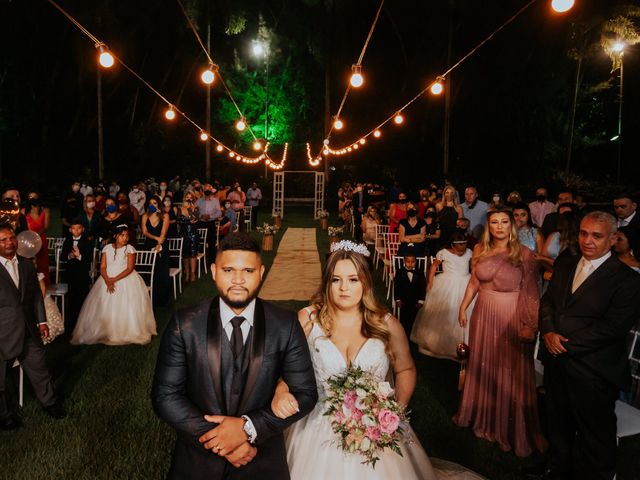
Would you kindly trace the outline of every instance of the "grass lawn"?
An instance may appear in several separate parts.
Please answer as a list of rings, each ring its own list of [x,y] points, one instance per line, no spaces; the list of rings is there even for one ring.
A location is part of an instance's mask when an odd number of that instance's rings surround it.
[[[51,362],[70,417],[60,421],[51,420],[41,411],[28,386],[25,395],[25,405],[21,412],[25,427],[15,432],[0,432],[0,479],[163,479],[168,469],[174,437],[173,431],[158,420],[151,408],[149,393],[159,341],[157,337],[147,346],[94,346],[73,347],[58,341],[48,347]],[[429,455],[458,462],[493,479],[522,479],[521,468],[531,464],[532,459],[521,460],[485,441],[476,439],[469,430],[456,427],[450,419],[457,409],[459,398],[457,387],[458,366],[452,362],[416,355],[418,371],[418,385],[411,404],[412,423]],[[155,309],[158,331],[162,332],[174,309],[189,305],[216,293],[209,275],[185,288],[182,296],[170,307]],[[617,479],[640,479],[640,435],[620,442],[620,472]],[[314,227],[310,208],[288,210],[283,226]],[[318,229],[317,238],[322,260],[328,247],[327,233]],[[300,309],[306,302],[291,301],[278,303],[291,309]],[[10,393],[16,398],[12,380],[18,377],[14,371],[9,374]],[[275,252],[262,255],[268,268],[272,264]],[[376,274],[378,294],[386,294],[378,272]],[[282,235],[282,231],[276,235],[276,246]]]

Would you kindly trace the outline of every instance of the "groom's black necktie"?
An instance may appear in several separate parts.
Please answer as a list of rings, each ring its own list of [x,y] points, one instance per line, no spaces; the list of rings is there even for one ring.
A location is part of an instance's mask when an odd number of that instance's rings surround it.
[[[241,328],[242,323],[245,321],[245,317],[237,316],[232,318],[231,322],[233,327],[233,330],[231,338],[231,349],[235,358],[239,357],[242,351],[243,347],[243,336]]]

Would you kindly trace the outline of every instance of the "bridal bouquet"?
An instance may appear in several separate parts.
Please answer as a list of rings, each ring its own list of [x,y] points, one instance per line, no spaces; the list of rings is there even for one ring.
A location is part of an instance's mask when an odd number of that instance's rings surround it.
[[[362,455],[364,464],[371,464],[373,468],[379,459],[379,453],[388,448],[402,456],[399,444],[402,438],[401,422],[407,420],[403,407],[393,398],[394,391],[388,382],[380,382],[370,373],[359,367],[350,366],[342,375],[330,377],[327,381],[328,385],[326,402],[328,406],[325,415],[330,416],[333,430],[339,439],[341,449],[346,453]]]

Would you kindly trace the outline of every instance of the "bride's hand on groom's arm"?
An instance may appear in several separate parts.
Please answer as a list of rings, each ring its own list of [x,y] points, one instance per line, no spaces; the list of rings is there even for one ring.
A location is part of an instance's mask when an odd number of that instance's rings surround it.
[[[271,408],[275,416],[281,419],[285,419],[299,412],[299,406],[295,397],[289,392],[288,385],[281,378],[276,388],[271,404]]]
[[[227,456],[247,441],[247,435],[243,428],[245,420],[243,418],[218,415],[205,415],[205,419],[209,422],[219,424],[204,434],[199,438],[199,442],[207,449],[220,456]]]
[[[227,461],[233,465],[234,467],[238,468],[247,464],[253,460],[257,454],[257,448],[253,446],[247,442],[246,442],[225,457]]]

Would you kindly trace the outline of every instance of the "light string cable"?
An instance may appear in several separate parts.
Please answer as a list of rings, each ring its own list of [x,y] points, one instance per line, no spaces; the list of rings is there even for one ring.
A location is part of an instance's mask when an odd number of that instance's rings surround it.
[[[177,107],[148,82],[124,62],[121,58],[114,54],[112,50],[108,51],[118,63],[122,65],[125,69],[142,83],[173,110],[184,118],[200,132],[204,132],[204,129],[199,125],[183,111]],[[97,46],[107,46],[88,30],[78,21],[53,0],[46,0],[58,10]],[[243,163],[253,163],[257,158],[264,159],[263,155],[253,158],[246,157],[239,154],[231,148],[227,146],[220,140],[211,135],[209,132],[205,132],[207,136],[217,143],[219,147],[229,152],[230,158],[234,158],[238,161],[247,161]]]
[[[533,4],[539,0],[531,0],[522,7],[513,15],[473,48],[459,60],[442,74],[437,76],[437,79],[443,79],[479,50],[483,46],[492,39],[496,35],[516,19]],[[393,114],[386,118],[379,124],[364,134],[359,136],[358,139],[362,139],[368,137],[389,122],[399,113],[403,111],[411,105],[422,96],[430,89],[432,84],[431,83],[420,91],[400,108],[394,110]],[[344,154],[347,150],[350,152],[353,146],[359,143],[357,139],[355,141],[338,149],[332,149],[327,146],[321,148],[327,148],[331,154]]]
[[[211,65],[215,65],[196,28],[188,14],[181,0],[176,0],[182,12],[197,40],[208,59]],[[223,78],[219,70],[217,71],[221,83],[227,94],[237,111],[240,117],[244,119],[245,117],[237,104],[231,92]],[[248,122],[246,124],[248,129],[254,141],[258,140]]]
[[[369,44],[371,38],[374,31],[384,3],[384,0],[381,1],[374,19],[369,31],[357,62],[355,65],[361,66],[364,56]],[[351,88],[351,84],[349,83],[346,89],[336,114],[335,119],[339,118],[347,98],[350,92]],[[329,139],[334,128],[332,121],[329,131],[326,136],[326,139]]]

